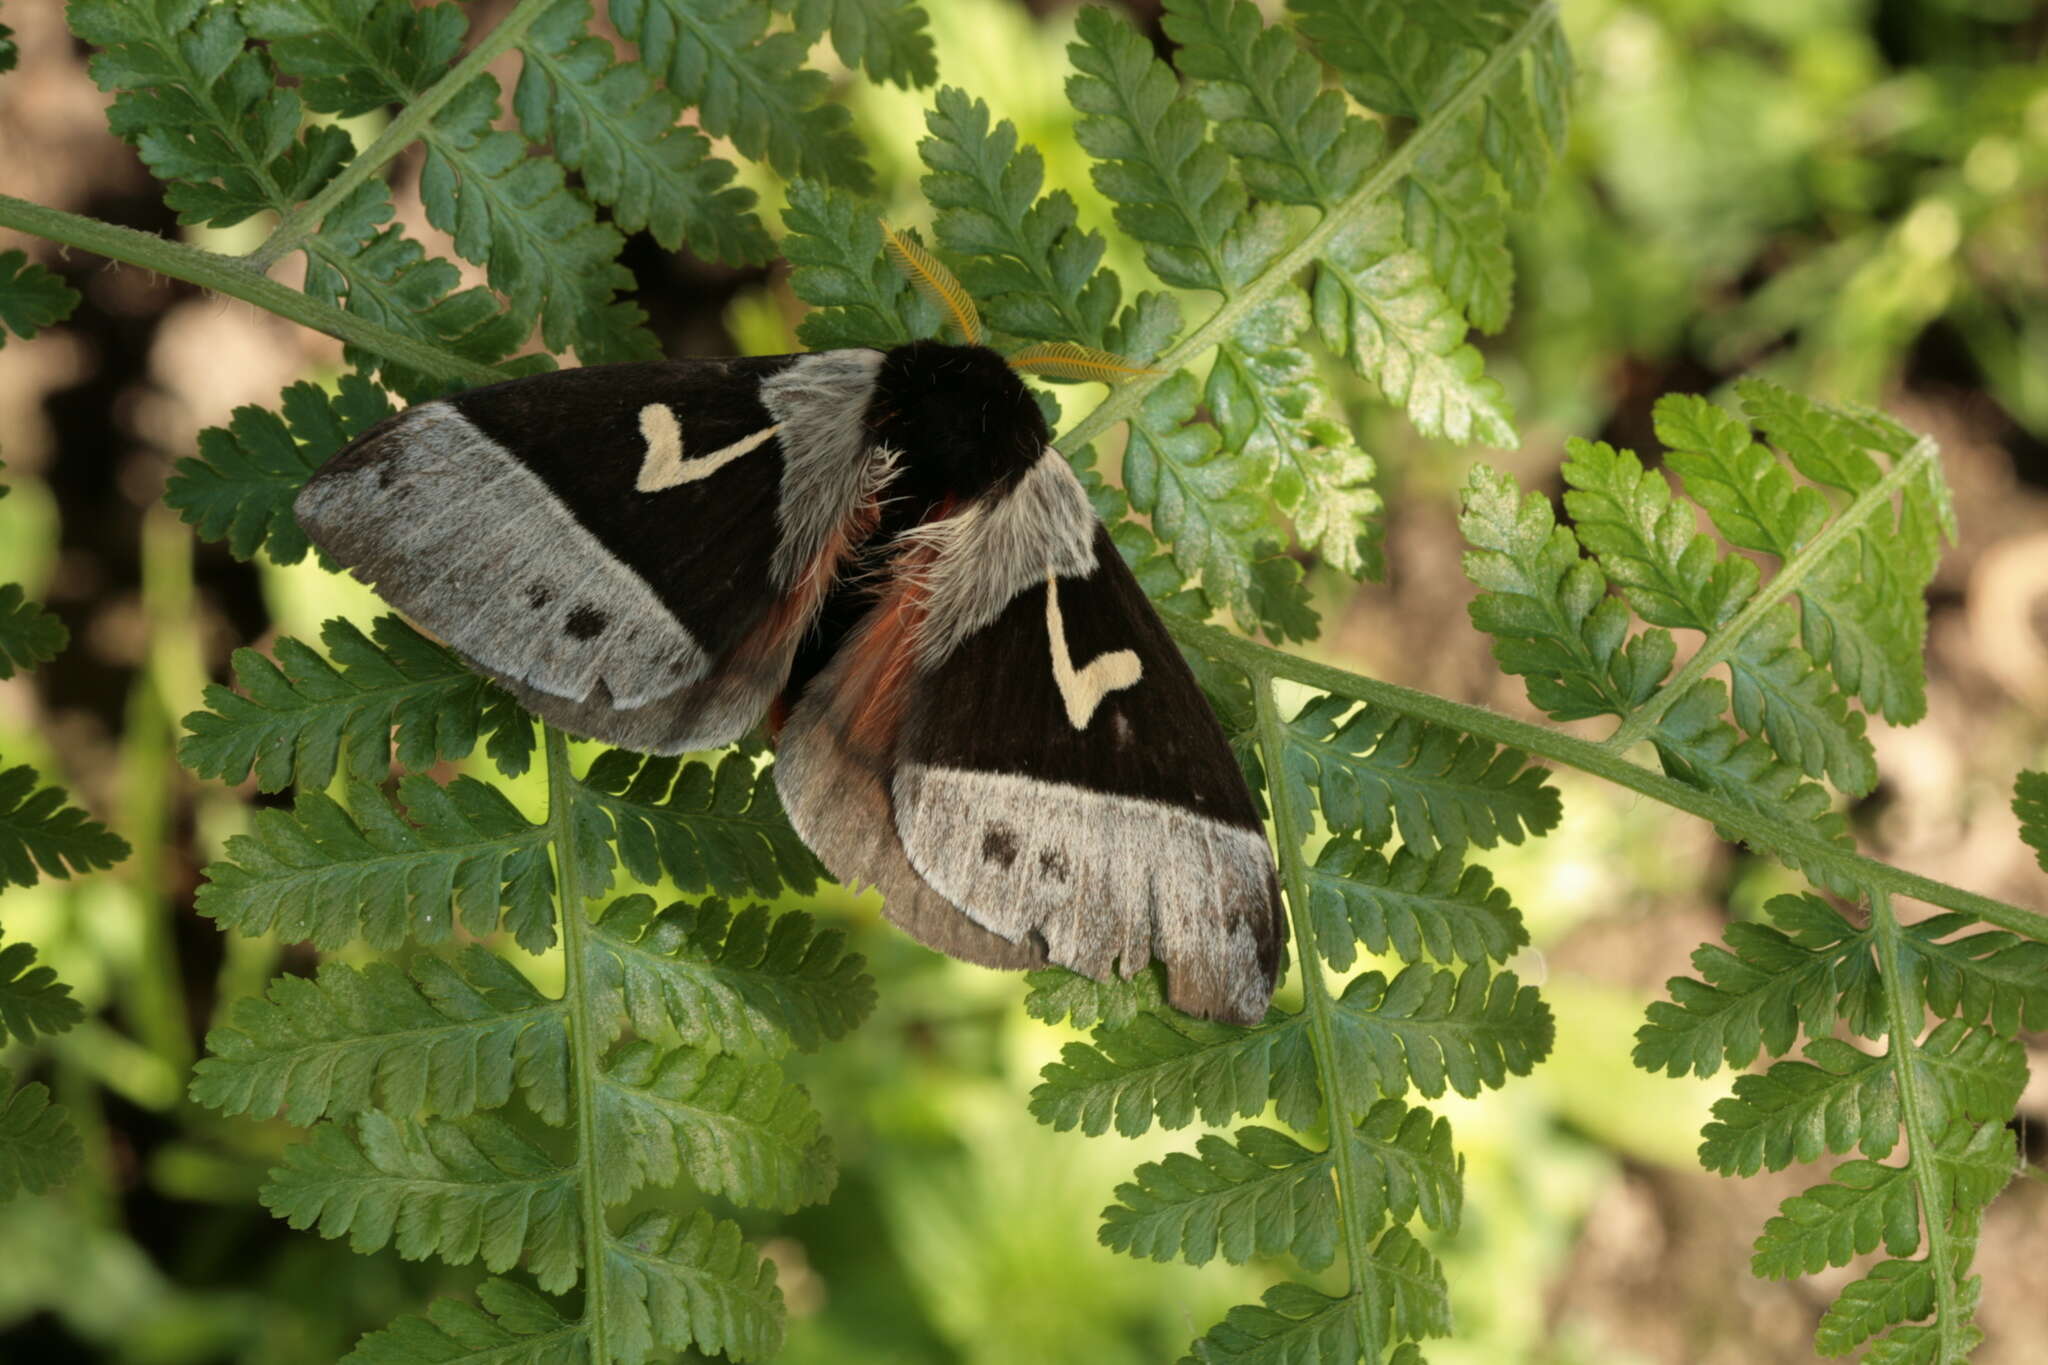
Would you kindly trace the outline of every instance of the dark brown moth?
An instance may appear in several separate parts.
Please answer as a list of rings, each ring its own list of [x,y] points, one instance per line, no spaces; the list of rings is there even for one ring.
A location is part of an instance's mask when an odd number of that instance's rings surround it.
[[[1285,938],[1273,865],[1255,806],[1218,723],[1184,661],[1095,515],[1013,365],[1101,371],[1108,358],[1067,346],[1004,357],[981,345],[971,304],[931,257],[892,236],[909,269],[952,307],[968,345],[921,341],[890,349],[588,367],[510,381],[413,407],[368,432],[319,470],[295,505],[312,540],[553,725],[629,748],[667,754],[730,744],[767,717],[777,746],[776,785],[796,830],[838,879],[880,888],[888,917],[924,943],[965,961],[1014,969],[1056,963],[1099,979],[1163,962],[1171,1004],[1190,1013],[1249,1024],[1265,1014]]]

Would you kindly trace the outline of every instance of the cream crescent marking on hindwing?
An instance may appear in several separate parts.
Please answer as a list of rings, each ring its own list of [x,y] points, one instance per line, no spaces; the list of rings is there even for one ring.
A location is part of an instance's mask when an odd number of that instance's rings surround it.
[[[1101,654],[1077,671],[1066,641],[1055,576],[1048,571],[1046,620],[1054,675],[1071,725],[1077,730],[1085,730],[1102,701],[1111,692],[1135,685],[1142,677],[1142,665],[1135,651],[1127,649]]]
[[[639,427],[647,448],[636,481],[636,492],[652,492],[703,479],[762,445],[778,432],[780,423],[764,428],[709,454],[685,461],[680,427],[674,412],[666,403],[648,403],[639,412]]]

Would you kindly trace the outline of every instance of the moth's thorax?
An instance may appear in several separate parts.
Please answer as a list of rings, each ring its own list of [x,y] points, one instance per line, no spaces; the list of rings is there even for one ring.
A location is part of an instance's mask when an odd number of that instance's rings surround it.
[[[968,500],[1013,483],[1039,459],[1051,436],[1029,391],[1001,356],[986,347],[953,345],[927,340],[896,347],[885,354],[866,419],[874,438],[898,453],[898,472],[890,487],[890,496],[925,505]]]

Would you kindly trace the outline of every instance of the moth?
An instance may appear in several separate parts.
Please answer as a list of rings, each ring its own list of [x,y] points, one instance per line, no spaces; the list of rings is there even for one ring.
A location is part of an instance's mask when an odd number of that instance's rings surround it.
[[[1286,935],[1274,869],[1257,810],[1219,724],[1181,655],[1090,506],[1018,370],[1102,377],[1116,359],[1072,345],[1033,346],[1006,359],[985,345],[971,298],[916,241],[887,232],[885,242],[915,283],[945,305],[966,344],[921,340],[887,349],[593,366],[516,379],[414,406],[371,429],[327,462],[296,499],[296,517],[315,543],[546,721],[575,734],[658,755],[726,746],[769,718],[778,792],[796,831],[838,880],[879,888],[887,917],[923,943],[964,961],[1011,969],[1060,964],[1099,980],[1163,962],[1170,1004],[1192,1014],[1250,1024],[1266,1013]]]

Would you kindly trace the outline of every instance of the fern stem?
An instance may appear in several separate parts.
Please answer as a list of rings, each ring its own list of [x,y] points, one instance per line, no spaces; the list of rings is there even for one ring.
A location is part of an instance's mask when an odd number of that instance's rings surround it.
[[[1799,589],[1800,584],[1824,563],[1838,543],[1863,526],[1881,508],[1890,508],[1891,498],[1935,458],[1939,449],[1933,440],[1923,437],[1877,482],[1857,496],[1821,533],[1783,562],[1777,575],[1722,627],[1709,634],[1686,664],[1659,691],[1630,715],[1601,745],[1617,755],[1648,736],[1667,711],[1713,668],[1726,661],[1758,622]]]
[[[1317,947],[1302,863],[1302,849],[1307,831],[1296,828],[1293,804],[1277,795],[1284,764],[1284,733],[1270,677],[1261,670],[1250,673],[1256,708],[1260,757],[1276,794],[1270,803],[1276,845],[1287,897],[1296,963],[1302,978],[1312,1051],[1325,1104],[1351,1292],[1363,1299],[1363,1309],[1357,1313],[1363,1361],[1379,1362],[1386,1344],[1376,1339],[1382,1319],[1379,1309],[1385,1292],[1374,1280],[1375,1266],[1370,1254],[1370,1230],[1364,1227],[1355,1193],[1365,1186],[1349,1131],[1353,1122],[1335,1034],[1334,1006]]]
[[[1937,1163],[1934,1133],[1914,1056],[1925,1020],[1924,1009],[1913,989],[1903,957],[1902,932],[1885,891],[1871,893],[1871,917],[1884,985],[1890,1058],[1909,1147],[1908,1169],[1919,1202],[1935,1287],[1937,1329],[1941,1362],[1962,1359],[1965,1346],[1962,1331],[1968,1319],[1957,1300],[1955,1281],[1957,1250],[1944,1214],[1948,1204]]]
[[[475,384],[494,382],[504,376],[492,367],[473,362],[322,302],[265,276],[242,261],[165,238],[0,194],[0,224],[189,283],[237,299],[419,371]]]
[[[1255,278],[1229,297],[1193,331],[1150,366],[1152,373],[1136,375],[1112,388],[1105,400],[1059,438],[1062,450],[1079,451],[1113,426],[1134,417],[1153,390],[1232,334],[1240,321],[1295,281],[1354,219],[1397,186],[1432,140],[1458,123],[1475,100],[1509,69],[1556,18],[1556,0],[1539,3],[1476,71],[1403,141],[1352,194],[1328,209],[1321,220]]]
[[[574,805],[577,789],[563,732],[544,724],[549,837],[553,845],[558,882],[557,892],[565,963],[564,991],[576,1108],[578,1185],[584,1250],[584,1319],[593,1365],[609,1365],[612,1359],[606,1339],[606,1247],[609,1232],[598,1179],[596,1122],[598,1050],[604,1032],[592,1013],[585,971],[587,922],[575,833]]]
[[[2036,940],[2048,943],[2048,916],[1923,877],[1806,835],[1795,825],[1769,820],[1722,797],[1678,781],[1621,757],[1604,746],[1495,712],[1352,673],[1249,641],[1222,629],[1169,613],[1162,613],[1172,635],[1191,648],[1238,668],[1256,681],[1282,677],[1341,697],[1371,702],[1588,773],[1730,830],[1745,844],[1776,853],[1796,853],[1800,860],[1828,864],[1873,894],[1884,891],[1963,913]]]
[[[340,202],[410,145],[422,137],[443,107],[480,75],[489,64],[517,43],[555,0],[522,0],[436,82],[410,99],[370,146],[348,162],[317,195],[291,208],[268,237],[242,260],[260,274],[315,235],[324,219]]]

